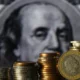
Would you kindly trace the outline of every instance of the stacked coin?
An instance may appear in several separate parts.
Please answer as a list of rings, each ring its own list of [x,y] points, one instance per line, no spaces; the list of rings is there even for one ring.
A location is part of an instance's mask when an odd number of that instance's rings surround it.
[[[32,62],[15,62],[13,66],[13,79],[16,80],[38,80],[38,76],[37,71],[36,63]]]
[[[38,60],[39,68],[39,72],[40,78],[38,79],[43,80],[64,80],[62,76],[60,75],[58,71],[57,66],[58,59],[60,55],[59,53],[41,53]]]
[[[4,67],[0,68],[0,80],[10,80],[10,68],[2,68]]]

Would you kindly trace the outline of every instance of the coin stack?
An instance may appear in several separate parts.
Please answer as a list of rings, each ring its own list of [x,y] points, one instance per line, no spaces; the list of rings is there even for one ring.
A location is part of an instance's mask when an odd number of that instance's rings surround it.
[[[10,80],[10,68],[2,68],[4,67],[0,68],[0,80]]]
[[[60,75],[58,71],[57,66],[58,59],[60,55],[59,53],[41,53],[38,60],[39,68],[38,72],[39,70],[39,79],[42,80],[64,80],[64,78]]]
[[[36,63],[32,62],[15,62],[13,66],[13,79],[16,80],[38,80],[38,76],[37,72]]]

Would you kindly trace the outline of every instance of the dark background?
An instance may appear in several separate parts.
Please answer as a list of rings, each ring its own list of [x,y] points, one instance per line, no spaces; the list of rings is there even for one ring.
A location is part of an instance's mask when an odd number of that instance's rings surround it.
[[[6,5],[11,3],[12,2],[16,0],[0,0],[0,4],[6,4]],[[80,4],[80,0],[65,0],[67,1],[74,5]]]
[[[0,0],[0,4],[6,4],[6,5],[11,3],[12,2],[16,0]],[[65,0],[67,1],[74,5],[80,4],[80,0]]]
[[[9,4],[15,0],[0,0],[0,4],[5,4],[5,5]]]

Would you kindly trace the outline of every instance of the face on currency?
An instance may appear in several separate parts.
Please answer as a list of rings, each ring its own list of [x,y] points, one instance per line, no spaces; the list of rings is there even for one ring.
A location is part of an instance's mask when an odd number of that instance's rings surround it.
[[[21,21],[20,21],[22,28],[21,47],[22,45],[21,52],[21,60],[33,61],[37,61],[40,53],[43,52],[53,52],[58,51],[62,53],[68,49],[66,48],[70,45],[68,45],[69,43],[70,42],[66,40],[66,37],[67,33],[66,28],[67,26],[65,24],[65,18],[61,11],[57,8],[55,6],[49,5],[34,5],[30,6],[27,10],[27,6],[23,7],[20,12]]]

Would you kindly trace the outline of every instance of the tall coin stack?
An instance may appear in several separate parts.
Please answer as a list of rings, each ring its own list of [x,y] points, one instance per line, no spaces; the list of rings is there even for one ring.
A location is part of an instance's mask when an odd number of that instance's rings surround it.
[[[2,67],[1,69],[0,67],[0,80],[10,80],[10,68],[6,68]]]
[[[15,62],[13,66],[13,79],[16,80],[38,80],[38,76],[37,72],[36,63],[32,62]]]
[[[39,68],[38,72],[39,70],[39,74],[40,78],[38,79],[43,80],[64,80],[64,78],[60,75],[58,71],[57,66],[58,59],[60,55],[59,53],[41,53],[38,60]]]

